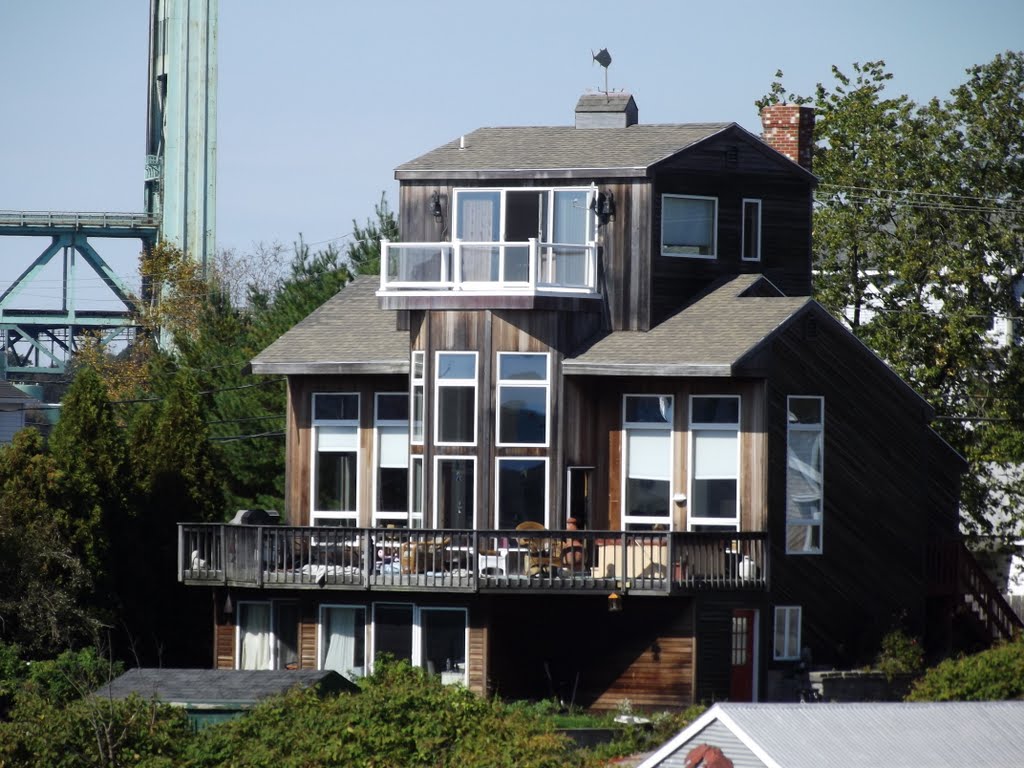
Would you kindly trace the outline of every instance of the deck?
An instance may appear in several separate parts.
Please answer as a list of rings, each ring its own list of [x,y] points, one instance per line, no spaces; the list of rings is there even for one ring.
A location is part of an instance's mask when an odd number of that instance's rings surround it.
[[[570,592],[652,594],[674,594],[710,590],[766,590],[769,573],[766,533],[688,533],[597,531],[446,530],[426,529],[259,526],[220,524],[178,524],[178,579],[185,584],[264,588],[443,591],[448,592]]]

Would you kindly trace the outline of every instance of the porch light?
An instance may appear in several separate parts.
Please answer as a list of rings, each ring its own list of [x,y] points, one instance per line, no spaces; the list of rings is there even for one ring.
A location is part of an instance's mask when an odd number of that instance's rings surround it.
[[[228,615],[232,614],[234,610],[230,591],[226,596],[223,606],[223,613]]]
[[[591,208],[597,216],[601,224],[607,224],[609,220],[614,221],[615,217],[615,205],[613,192],[609,191],[598,192],[591,202]]]
[[[430,201],[430,211],[436,221],[440,222],[442,218],[443,214],[441,203],[440,194],[436,191],[432,193]]]
[[[614,613],[623,611],[623,596],[613,591],[608,597],[608,611]]]

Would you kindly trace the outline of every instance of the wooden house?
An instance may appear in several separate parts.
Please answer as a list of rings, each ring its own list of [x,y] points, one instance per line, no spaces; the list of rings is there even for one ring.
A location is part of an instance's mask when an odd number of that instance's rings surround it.
[[[474,690],[510,697],[555,697],[586,707],[682,707],[699,700],[793,697],[795,673],[802,665],[863,662],[897,623],[937,644],[949,643],[952,610],[964,594],[957,520],[962,459],[929,428],[930,407],[811,298],[811,111],[784,105],[765,110],[765,140],[732,123],[642,125],[632,96],[617,93],[584,95],[572,127],[480,128],[399,167],[401,242],[383,242],[380,278],[360,277],[252,360],[253,372],[288,377],[286,525],[180,525],[180,577],[186,584],[215,587],[215,666],[226,668],[330,668],[350,677],[364,674],[379,654],[389,653]],[[1008,632],[1010,619],[973,587],[989,633]]]

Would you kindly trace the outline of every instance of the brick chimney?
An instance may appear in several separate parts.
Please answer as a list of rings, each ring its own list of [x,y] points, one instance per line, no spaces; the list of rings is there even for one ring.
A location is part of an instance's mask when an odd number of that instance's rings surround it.
[[[602,93],[588,93],[581,96],[575,108],[575,128],[622,128],[637,124],[638,120],[638,109],[633,97],[628,93],[622,92]]]
[[[770,146],[799,164],[807,170],[811,172],[813,147],[814,111],[812,107],[788,104],[765,106],[760,113],[763,129],[763,139]]]

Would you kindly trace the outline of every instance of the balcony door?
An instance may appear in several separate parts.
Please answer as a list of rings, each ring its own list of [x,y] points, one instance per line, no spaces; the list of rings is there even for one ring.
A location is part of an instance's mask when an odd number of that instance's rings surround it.
[[[507,190],[506,195],[505,227],[504,240],[511,243],[526,243],[531,237],[543,242],[547,241],[547,192],[535,190]],[[505,247],[504,270],[503,278],[505,282],[527,282],[529,278],[529,246],[517,245]]]

